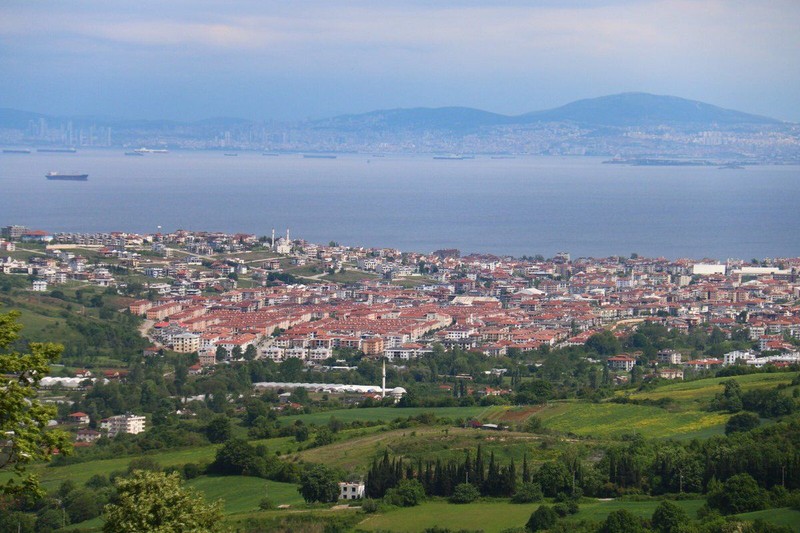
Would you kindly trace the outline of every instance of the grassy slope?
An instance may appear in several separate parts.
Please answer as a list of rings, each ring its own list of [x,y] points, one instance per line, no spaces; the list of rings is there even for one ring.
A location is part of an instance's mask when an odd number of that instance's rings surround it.
[[[779,509],[771,509],[741,514],[736,516],[746,520],[756,520],[760,519],[773,524],[790,527],[794,531],[800,533],[800,511],[789,508],[781,508]]]
[[[42,464],[31,466],[29,470],[39,475],[45,488],[49,490],[55,490],[65,480],[70,479],[80,484],[85,482],[91,477],[96,474],[108,475],[115,471],[126,470],[130,461],[137,456],[129,456],[119,458],[98,460],[63,466],[48,467]],[[170,466],[182,465],[188,463],[207,463],[213,461],[218,445],[208,445],[194,448],[166,451],[146,455],[165,467]],[[278,451],[285,454],[292,446],[295,438],[287,437],[254,441],[250,443],[255,444],[263,444],[267,446],[270,452]],[[3,473],[0,477],[0,483],[10,477],[11,473]]]
[[[623,434],[637,432],[651,438],[682,438],[707,437],[711,434],[724,432],[724,425],[730,415],[698,411],[672,412],[657,407],[603,403],[560,402],[551,404],[538,413],[545,428],[561,432],[566,432],[584,436],[603,437],[617,437]]]
[[[754,374],[725,378],[711,378],[693,381],[672,383],[648,392],[636,393],[631,395],[631,399],[645,399],[658,400],[662,398],[671,398],[681,407],[685,409],[703,409],[715,396],[723,391],[722,383],[730,379],[734,379],[740,384],[743,391],[767,388],[773,388],[780,384],[788,384],[797,376],[798,372],[783,372],[779,373]]]
[[[185,483],[186,485],[202,493],[208,501],[223,500],[225,514],[231,514],[256,511],[261,500],[267,496],[276,505],[298,505],[304,502],[297,489],[297,485],[289,483],[282,483],[254,477],[234,476],[217,477],[213,476],[204,476]]]
[[[482,407],[478,406],[474,407],[405,408],[385,407],[342,409],[309,414],[293,415],[279,418],[283,424],[291,424],[300,419],[306,424],[326,425],[332,416],[338,420],[347,423],[358,420],[375,422],[380,421],[389,422],[397,418],[405,418],[425,413],[434,413],[437,417],[452,418],[487,418],[497,411],[503,411],[504,407]]]
[[[539,504],[516,505],[505,502],[479,502],[467,505],[456,505],[439,500],[424,503],[418,507],[399,509],[368,517],[357,526],[368,531],[387,529],[398,532],[418,532],[437,525],[455,530],[462,529],[482,529],[487,533],[498,532],[508,528],[524,526],[531,514],[538,508]],[[659,502],[655,501],[640,502],[618,501],[600,501],[580,506],[580,512],[570,519],[600,521],[613,511],[623,508],[641,517],[650,517]],[[696,511],[704,502],[700,500],[687,500],[675,502],[687,511],[690,516],[695,516]]]

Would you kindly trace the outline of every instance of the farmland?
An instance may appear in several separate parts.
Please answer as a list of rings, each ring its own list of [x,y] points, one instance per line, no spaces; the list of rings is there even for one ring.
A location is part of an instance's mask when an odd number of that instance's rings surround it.
[[[324,425],[332,418],[347,423],[355,421],[380,422],[389,422],[397,418],[415,416],[425,413],[434,413],[438,418],[463,419],[489,419],[496,413],[501,413],[508,408],[502,407],[487,407],[476,406],[472,407],[452,407],[430,408],[420,407],[406,408],[384,407],[340,409],[315,413],[289,416],[280,418],[286,424],[291,424],[298,420],[306,424]]]

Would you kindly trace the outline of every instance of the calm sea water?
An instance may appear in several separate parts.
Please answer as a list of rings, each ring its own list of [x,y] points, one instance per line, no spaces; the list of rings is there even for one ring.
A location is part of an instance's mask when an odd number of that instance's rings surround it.
[[[576,256],[641,255],[675,257],[745,258],[800,255],[800,166],[766,166],[735,170],[695,167],[632,167],[601,164],[602,158],[523,157],[512,159],[435,160],[427,156],[395,156],[341,155],[336,159],[305,159],[298,155],[267,156],[243,153],[234,158],[218,152],[174,152],[136,157],[124,156],[121,151],[82,150],[75,154],[0,154],[0,225],[19,224],[49,231],[144,231],[191,229],[269,234],[274,226],[281,235],[288,226],[294,235],[315,242],[337,241],[346,245],[389,246],[406,250],[429,251],[441,248],[514,255],[552,254],[564,250]],[[49,171],[89,173],[89,182],[48,181],[43,176]]]

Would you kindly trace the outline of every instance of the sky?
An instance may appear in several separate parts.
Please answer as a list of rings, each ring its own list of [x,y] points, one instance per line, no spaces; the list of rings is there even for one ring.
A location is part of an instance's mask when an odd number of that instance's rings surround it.
[[[511,115],[556,107],[577,99],[634,91],[677,96],[800,123],[800,0],[703,0],[395,1],[143,0],[132,2],[99,1],[3,0],[0,4],[0,106],[55,115],[95,115],[123,118],[190,120],[222,116],[264,120],[295,120],[402,107],[468,106]]]

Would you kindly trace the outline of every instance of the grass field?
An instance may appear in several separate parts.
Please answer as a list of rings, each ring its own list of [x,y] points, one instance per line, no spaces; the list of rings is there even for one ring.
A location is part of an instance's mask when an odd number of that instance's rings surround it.
[[[196,490],[203,494],[207,501],[214,501],[219,499],[223,501],[225,514],[231,514],[256,511],[261,500],[267,496],[275,505],[298,505],[305,502],[300,495],[295,484],[275,482],[254,477],[238,476],[204,476],[185,483],[187,486]]]
[[[721,393],[723,389],[722,383],[729,379],[734,379],[740,384],[743,391],[767,388],[772,388],[781,384],[788,384],[797,376],[799,372],[782,372],[780,373],[752,374],[727,378],[711,378],[693,381],[672,383],[658,388],[652,391],[630,394],[631,399],[645,399],[658,400],[664,398],[671,398],[681,407],[685,409],[705,409],[709,402],[713,399],[715,395]]]
[[[617,437],[621,435],[636,432],[651,438],[699,438],[724,433],[724,425],[730,415],[697,411],[671,412],[656,407],[627,404],[604,403],[558,402],[549,405],[536,414],[542,421],[545,428],[561,432],[600,438]]]
[[[327,424],[331,417],[335,417],[337,420],[348,423],[358,420],[374,422],[380,421],[389,422],[397,418],[405,418],[425,413],[432,413],[441,418],[470,418],[487,419],[497,412],[502,412],[508,408],[500,406],[485,407],[476,406],[472,407],[430,407],[426,408],[418,407],[401,408],[391,407],[340,409],[316,413],[286,416],[279,419],[283,424],[291,424],[300,419],[306,424],[314,424],[318,425]]]
[[[41,464],[32,466],[29,470],[38,474],[42,481],[42,485],[48,490],[55,490],[63,481],[70,479],[80,484],[85,482],[91,477],[96,474],[108,475],[113,472],[127,470],[128,465],[137,455],[119,458],[99,460],[63,466],[49,467]],[[200,447],[149,454],[145,456],[151,458],[164,467],[180,465],[188,463],[209,463],[214,459],[218,445],[209,445]],[[250,444],[263,444],[267,446],[270,452],[286,453],[291,448],[295,440],[292,436],[279,438],[254,441]],[[0,478],[1,482],[10,477],[10,473],[4,473]]]
[[[291,456],[309,462],[320,462],[330,466],[338,467],[350,472],[365,473],[373,459],[382,457],[386,450],[393,457],[401,457],[412,460],[463,460],[466,450],[471,450],[472,456],[480,444],[486,457],[493,452],[500,463],[507,464],[513,459],[520,466],[525,455],[532,464],[554,459],[563,446],[558,442],[543,448],[542,437],[524,433],[487,431],[478,429],[421,426],[421,427],[374,432],[319,448],[310,448]]]
[[[438,500],[424,503],[417,507],[399,509],[368,517],[357,526],[368,531],[389,529],[393,531],[415,533],[437,525],[455,530],[462,529],[481,529],[488,533],[496,533],[508,528],[524,526],[532,513],[538,508],[539,504],[517,505],[505,502],[481,502],[465,505],[457,505]],[[580,506],[580,512],[570,519],[601,521],[612,511],[623,508],[640,517],[650,517],[658,504],[658,501],[637,502],[623,501],[600,501]],[[690,517],[694,517],[697,509],[705,502],[701,500],[687,500],[674,502],[686,510]]]
[[[781,508],[779,509],[771,509],[741,514],[736,516],[749,521],[760,519],[773,524],[790,527],[794,531],[800,533],[800,511],[795,510],[788,508]]]

